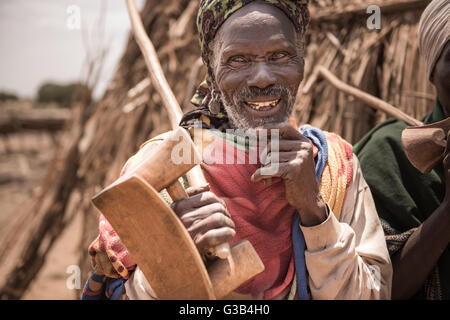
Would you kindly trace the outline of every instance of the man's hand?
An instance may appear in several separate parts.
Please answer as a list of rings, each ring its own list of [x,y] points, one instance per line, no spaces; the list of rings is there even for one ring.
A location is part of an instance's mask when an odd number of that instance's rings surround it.
[[[209,191],[209,186],[194,188],[189,188],[186,190],[190,198],[188,198],[177,201],[172,204],[172,208],[179,217],[188,231],[195,243],[201,255],[205,256],[209,249],[215,247],[220,244],[230,241],[235,235],[235,226],[226,208],[225,202]]]
[[[450,228],[450,157],[448,152],[442,163],[444,171],[445,183],[445,195],[441,204],[417,229],[408,239],[402,248],[393,254],[391,258],[393,268],[392,291],[392,299],[409,299],[415,295],[420,289],[435,267],[439,259],[450,241],[450,234],[448,231]],[[447,137],[447,153],[450,149],[450,131]]]
[[[279,151],[278,156],[271,149],[272,143],[268,142],[268,146],[266,159],[261,159],[261,162],[265,164],[264,167],[257,169],[252,177],[252,181],[256,182],[269,177],[279,177],[283,179],[286,190],[286,198],[290,205],[296,208],[300,215],[302,225],[307,226],[311,226],[319,224],[326,220],[327,216],[327,210],[326,205],[320,194],[318,181],[316,177],[314,161],[313,148],[311,141],[304,136],[297,130],[288,124],[284,124],[279,126],[268,128],[268,132],[269,136],[273,135],[273,130],[279,129]],[[268,168],[274,165],[278,166],[276,172],[269,175],[263,175],[262,168]]]

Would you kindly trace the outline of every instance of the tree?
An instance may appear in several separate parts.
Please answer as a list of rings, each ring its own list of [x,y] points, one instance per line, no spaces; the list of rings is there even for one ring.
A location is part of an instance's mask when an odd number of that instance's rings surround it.
[[[1,91],[0,94],[0,102],[8,101],[9,100],[14,100],[12,101],[18,100],[18,96],[10,92],[5,91]]]
[[[46,82],[39,87],[36,100],[40,103],[49,103],[53,102],[56,103],[62,107],[66,108],[70,107],[71,103],[76,101],[80,101],[81,97],[88,92],[89,89],[84,85],[79,83],[71,83],[66,85],[48,82]]]

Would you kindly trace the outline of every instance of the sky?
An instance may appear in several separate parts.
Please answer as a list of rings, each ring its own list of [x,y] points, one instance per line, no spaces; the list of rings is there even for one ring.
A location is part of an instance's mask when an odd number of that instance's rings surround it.
[[[124,0],[0,0],[0,90],[12,92],[24,98],[34,98],[39,86],[44,82],[48,81],[62,83],[67,83],[80,80],[82,76],[82,70],[86,57],[86,46],[93,52],[100,52],[100,48],[108,48],[107,54],[98,85],[93,95],[97,98],[101,96],[114,72],[125,47],[129,35],[130,25],[127,8]],[[104,16],[104,34],[103,41],[99,40],[98,34],[99,26],[99,14],[102,7],[106,9]],[[136,0],[137,8],[142,8],[145,0]]]

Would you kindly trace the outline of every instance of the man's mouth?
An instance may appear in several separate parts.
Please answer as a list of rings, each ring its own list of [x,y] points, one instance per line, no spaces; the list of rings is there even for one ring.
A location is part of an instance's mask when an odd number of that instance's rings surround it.
[[[269,110],[273,108],[277,105],[280,100],[280,98],[276,99],[263,101],[245,101],[245,104],[249,107],[255,110],[260,111],[265,111]]]

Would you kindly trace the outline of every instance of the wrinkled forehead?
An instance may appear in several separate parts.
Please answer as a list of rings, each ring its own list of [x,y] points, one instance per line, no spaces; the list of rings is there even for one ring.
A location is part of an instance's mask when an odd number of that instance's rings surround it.
[[[310,19],[308,7],[308,0],[244,0],[202,0],[199,9],[197,16],[197,27],[199,32],[199,36],[202,60],[208,69],[208,75],[213,81],[213,74],[211,68],[210,58],[219,41],[216,41],[223,32],[224,26],[235,24],[241,24],[243,28],[260,28],[256,34],[263,35],[267,32],[268,22],[275,20],[279,23],[277,29],[283,31],[287,38],[298,38],[296,34],[301,34],[301,38],[306,29]],[[239,28],[231,28],[231,33],[236,33],[240,32]],[[275,22],[270,25],[275,28]]]
[[[245,37],[252,36],[251,40],[257,37],[262,37],[277,34],[289,40],[290,39],[294,40],[296,37],[296,32],[294,24],[291,21],[281,10],[274,6],[263,2],[255,2],[243,7],[232,14],[222,25],[218,30],[218,34],[221,38],[225,38],[229,40],[245,40]]]

